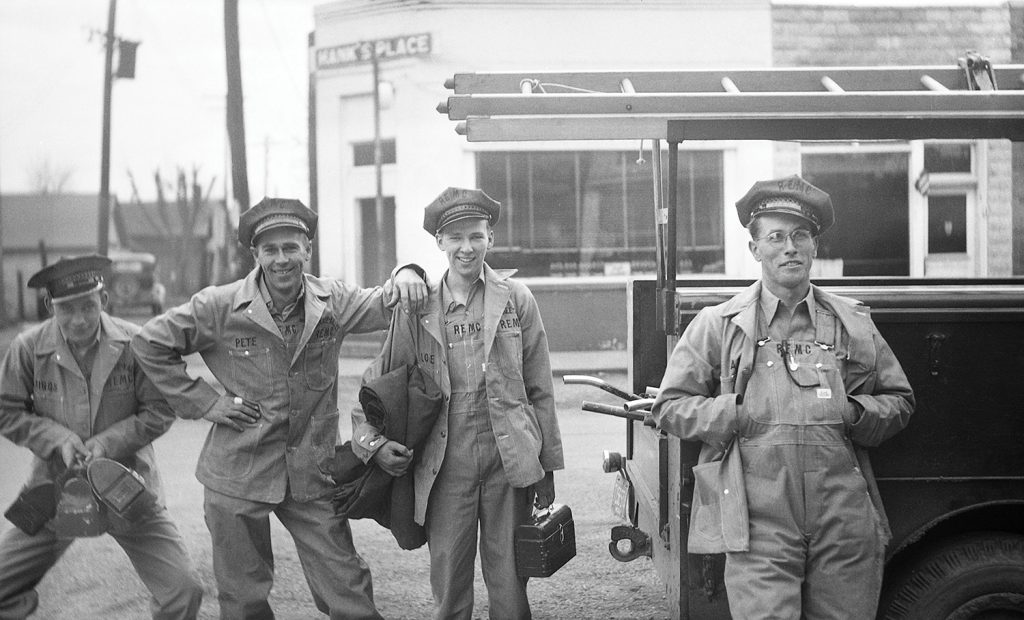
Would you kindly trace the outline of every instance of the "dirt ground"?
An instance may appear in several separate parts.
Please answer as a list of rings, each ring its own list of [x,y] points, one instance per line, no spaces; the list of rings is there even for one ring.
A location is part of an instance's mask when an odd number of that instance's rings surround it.
[[[574,513],[578,555],[551,578],[530,580],[529,592],[535,619],[648,619],[669,617],[663,587],[656,577],[649,558],[621,564],[608,554],[609,528],[619,523],[610,510],[613,476],[601,471],[601,454],[604,449],[624,451],[624,421],[578,410],[583,399],[614,403],[614,397],[587,386],[564,386],[556,379],[556,393],[567,468],[556,474],[556,502],[568,504]],[[37,588],[42,602],[35,618],[117,620],[149,617],[148,595],[122,551],[109,536],[78,540]],[[202,516],[202,487],[193,476],[196,460],[209,424],[203,421],[179,421],[154,444],[165,485],[167,507],[181,529],[207,591],[199,618],[217,619],[218,609],[210,556],[210,539]],[[382,614],[389,619],[429,619],[431,606],[426,547],[413,551],[400,550],[388,531],[371,521],[352,521],[357,547],[372,570],[376,602]],[[276,577],[271,599],[277,617],[286,620],[324,617],[313,605],[290,537],[276,520],[272,519]],[[10,504],[26,476],[30,454],[0,438],[0,508]],[[340,386],[343,436],[349,433],[349,423],[345,415],[353,403],[358,379],[342,376]],[[488,617],[485,590],[477,568],[475,617]],[[621,387],[627,386],[625,374],[611,374],[604,378]],[[0,531],[12,526],[5,520],[0,520]]]

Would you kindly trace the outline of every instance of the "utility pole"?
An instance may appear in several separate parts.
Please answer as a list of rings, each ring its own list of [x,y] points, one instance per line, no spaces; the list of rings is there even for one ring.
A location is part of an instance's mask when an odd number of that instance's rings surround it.
[[[316,64],[312,59],[312,55],[315,48],[315,32],[310,32],[308,36],[308,46],[310,50],[310,62],[308,92],[307,129],[307,146],[309,194],[309,208],[315,212],[319,213],[318,198],[317,147],[316,136]],[[320,275],[319,251],[313,251],[310,267],[313,275]]]
[[[246,144],[241,69],[238,0],[224,0],[225,18],[224,16],[225,33],[227,84],[226,109],[226,119],[231,160],[231,169],[233,196],[236,204],[241,212],[249,208],[250,204],[247,170]],[[251,254],[245,248],[235,256],[243,274],[253,266]]]
[[[375,283],[383,280],[387,273],[388,258],[387,245],[385,241],[385,224],[382,179],[382,168],[383,158],[381,140],[380,118],[381,114],[379,64],[376,49],[371,52],[372,60],[374,118],[374,160],[376,184],[375,205],[376,227],[377,271]]]
[[[99,255],[107,256],[109,247],[110,195],[109,181],[111,128],[111,116],[113,73],[112,64],[114,43],[116,39],[115,32],[116,0],[110,0],[109,4],[108,21],[105,37],[104,95],[102,129],[101,173],[99,203],[98,208],[98,232],[97,251]]]

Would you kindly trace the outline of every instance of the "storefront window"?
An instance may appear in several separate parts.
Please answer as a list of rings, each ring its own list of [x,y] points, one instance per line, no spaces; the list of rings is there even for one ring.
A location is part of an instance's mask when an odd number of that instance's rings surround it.
[[[907,190],[909,160],[907,152],[873,152],[863,153],[848,152],[844,153],[804,153],[802,160],[803,178],[830,194],[836,213],[836,224],[820,237],[818,259],[842,261],[842,276],[909,275],[910,262],[909,237],[909,204]]]
[[[531,157],[531,207],[533,226],[533,247],[537,249],[561,249],[578,247],[578,237],[576,161],[573,153],[538,153]]]
[[[972,173],[972,166],[971,143],[954,143],[932,142],[924,145],[924,167],[930,174],[941,173]]]
[[[502,221],[496,229],[495,245],[488,260],[496,267],[516,267],[522,275],[541,276],[644,274],[653,272],[655,239],[651,162],[636,163],[636,152],[597,151],[593,152],[515,152],[481,153],[477,155],[478,186],[503,203]],[[719,151],[680,152],[678,186],[678,221],[679,273],[724,271],[722,157]]]

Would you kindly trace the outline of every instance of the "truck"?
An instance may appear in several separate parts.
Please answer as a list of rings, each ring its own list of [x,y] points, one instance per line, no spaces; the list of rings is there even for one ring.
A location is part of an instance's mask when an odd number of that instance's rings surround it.
[[[728,300],[751,281],[733,278],[677,277],[677,148],[686,140],[844,141],[1009,140],[1017,159],[1024,136],[1024,64],[995,67],[984,57],[970,52],[951,66],[812,67],[739,70],[459,73],[445,83],[453,92],[438,108],[470,142],[590,140],[647,140],[651,146],[657,271],[654,277],[636,277],[627,283],[628,389],[621,389],[589,376],[566,380],[592,384],[619,397],[615,403],[585,403],[583,408],[625,418],[625,454],[605,451],[604,469],[615,477],[610,500],[622,523],[612,528],[608,551],[621,562],[649,558],[667,593],[672,618],[730,618],[723,580],[724,555],[687,554],[689,516],[699,444],[669,436],[653,427],[647,414],[676,340],[701,308]],[[893,535],[887,551],[879,618],[1024,618],[1024,361],[1024,278],[926,277],[905,275],[814,278],[816,284],[869,305],[874,321],[904,367],[918,400],[909,427],[871,452],[871,459]],[[1023,182],[1019,158],[1013,180]],[[667,173],[662,150],[661,141],[667,142]]]

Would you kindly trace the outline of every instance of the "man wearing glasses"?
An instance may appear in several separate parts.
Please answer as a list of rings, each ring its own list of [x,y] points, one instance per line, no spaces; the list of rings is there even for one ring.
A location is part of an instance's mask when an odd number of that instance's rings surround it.
[[[874,618],[881,584],[884,550],[890,535],[865,448],[876,446],[905,427],[914,408],[914,394],[899,363],[869,316],[869,309],[858,302],[823,291],[809,282],[820,235],[834,223],[834,209],[829,195],[796,175],[757,183],[736,204],[740,223],[750,231],[749,250],[762,269],[761,279],[725,303],[702,309],[683,333],[669,361],[653,411],[658,427],[683,439],[703,442],[698,465],[694,467],[695,484],[688,542],[690,553],[726,553],[725,581],[733,618]]]

